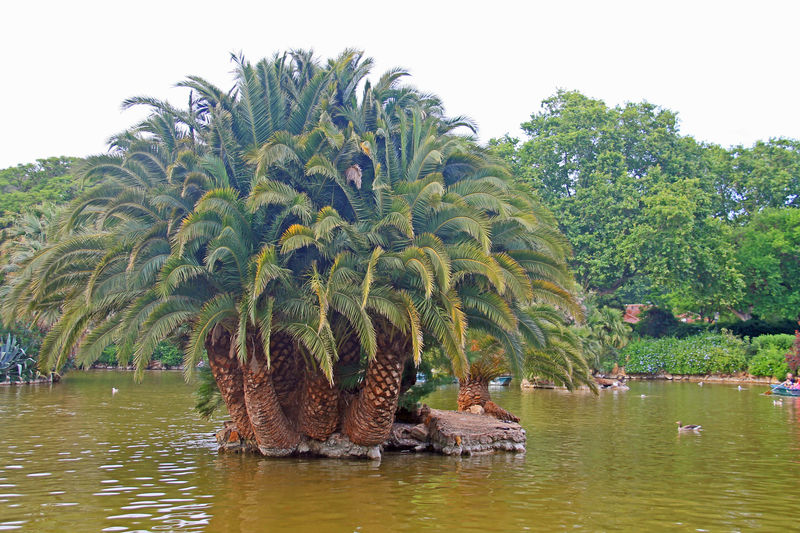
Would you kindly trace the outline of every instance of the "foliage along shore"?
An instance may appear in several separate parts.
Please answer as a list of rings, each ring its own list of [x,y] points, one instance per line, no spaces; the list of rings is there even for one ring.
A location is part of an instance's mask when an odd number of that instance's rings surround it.
[[[685,338],[666,337],[658,339],[640,339],[630,343],[620,352],[617,364],[619,370],[611,373],[625,376],[633,379],[658,379],[771,383],[783,380],[787,372],[797,370],[797,357],[800,346],[800,331],[794,335],[765,335],[752,339],[738,337],[724,331],[720,333],[707,333]]]
[[[622,367],[618,372],[610,374],[618,379],[624,379],[634,381],[664,380],[677,382],[684,381],[690,382],[717,383],[743,383],[762,384],[766,385],[779,383],[783,380],[770,376],[755,376],[745,372],[730,374],[715,373],[711,374],[671,374],[663,372],[652,374],[628,374]]]

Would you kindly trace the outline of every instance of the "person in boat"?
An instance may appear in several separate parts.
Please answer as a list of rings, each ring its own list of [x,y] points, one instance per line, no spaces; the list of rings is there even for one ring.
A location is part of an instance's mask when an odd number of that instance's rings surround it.
[[[794,377],[792,373],[787,373],[786,378],[786,380],[780,384],[782,386],[786,388],[791,388],[798,384],[799,382]]]

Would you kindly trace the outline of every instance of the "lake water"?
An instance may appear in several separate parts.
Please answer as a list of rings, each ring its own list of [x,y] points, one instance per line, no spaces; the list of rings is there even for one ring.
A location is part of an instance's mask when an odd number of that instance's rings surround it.
[[[496,401],[521,417],[528,434],[527,454],[453,458],[430,455],[386,454],[381,462],[320,459],[262,459],[251,456],[217,454],[212,434],[221,421],[203,422],[193,412],[192,387],[176,372],[148,373],[142,384],[135,384],[129,372],[72,373],[56,386],[0,387],[0,530],[48,532],[83,531],[345,532],[350,531],[547,531],[556,529],[720,531],[797,529],[800,488],[800,399],[788,398],[776,406],[761,386],[708,385],[656,382],[633,383],[629,392],[590,394],[542,390],[522,392],[514,386],[492,390]],[[432,407],[455,408],[456,388],[445,386],[426,400]],[[677,434],[676,420],[705,426],[702,434]]]

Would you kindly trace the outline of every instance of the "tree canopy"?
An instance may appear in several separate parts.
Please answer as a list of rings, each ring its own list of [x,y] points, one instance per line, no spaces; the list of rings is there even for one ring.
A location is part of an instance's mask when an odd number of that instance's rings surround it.
[[[0,170],[0,223],[4,227],[10,225],[18,215],[29,213],[31,208],[50,203],[66,203],[73,199],[81,188],[80,182],[74,175],[74,166],[79,162],[79,158],[63,157],[52,157],[45,159],[39,159],[35,163],[23,164]]]
[[[727,150],[680,134],[677,114],[644,101],[613,107],[577,92],[560,91],[542,103],[542,109],[521,126],[527,138],[524,142],[508,137],[491,142],[493,150],[512,164],[516,174],[524,177],[558,217],[559,225],[575,250],[572,266],[583,286],[620,303],[648,300],[680,310],[691,310],[706,316],[725,312],[748,308],[754,284],[745,279],[755,271],[737,245],[743,231],[768,209],[795,212],[800,200],[800,141],[773,138],[748,148],[738,146]],[[798,309],[761,306],[757,312],[797,317]],[[790,224],[782,230],[791,233]]]

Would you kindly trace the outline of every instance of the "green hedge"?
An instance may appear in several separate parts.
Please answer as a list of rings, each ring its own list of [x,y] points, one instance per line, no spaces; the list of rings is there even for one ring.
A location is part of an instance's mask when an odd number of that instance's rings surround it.
[[[756,354],[762,351],[773,349],[781,350],[784,355],[792,349],[795,338],[795,335],[785,334],[775,334],[773,335],[763,335],[753,338],[751,342]]]
[[[778,334],[774,335],[762,335],[751,340],[751,351],[755,354],[750,361],[748,371],[750,374],[760,376],[770,376],[783,379],[789,370],[785,355],[791,350],[794,340],[794,336],[786,334]]]
[[[621,352],[620,364],[625,366],[626,372],[653,374],[663,372],[678,374],[732,373],[745,369],[747,365],[745,341],[728,333],[706,333],[684,338],[665,337],[658,339],[642,339],[628,344]]]

